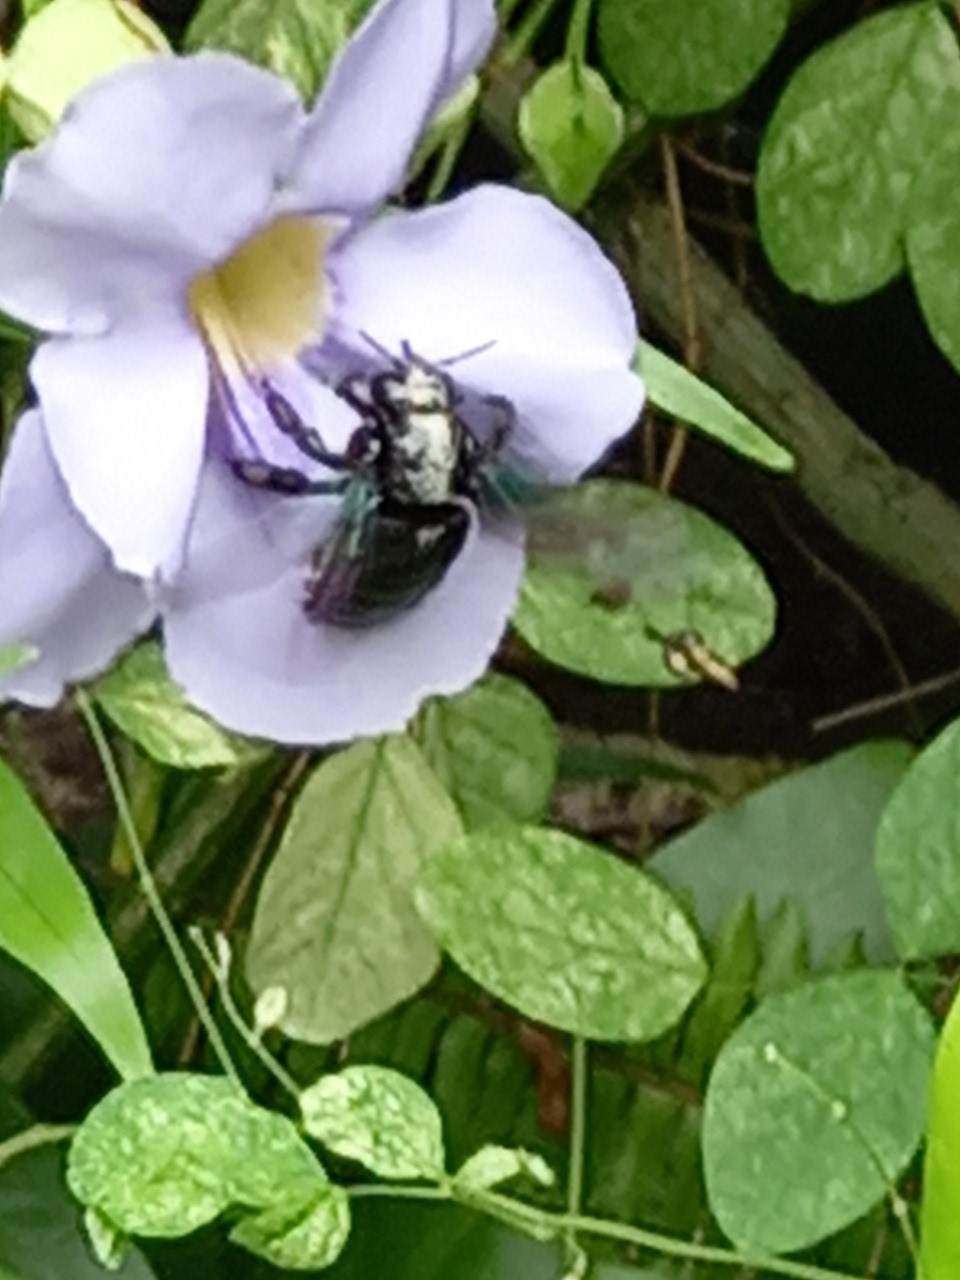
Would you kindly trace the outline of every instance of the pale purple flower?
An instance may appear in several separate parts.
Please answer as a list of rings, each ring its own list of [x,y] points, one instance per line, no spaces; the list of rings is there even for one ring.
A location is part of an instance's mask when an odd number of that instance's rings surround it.
[[[510,461],[541,480],[572,481],[633,423],[642,404],[642,384],[629,368],[636,340],[634,315],[621,279],[587,234],[543,199],[487,186],[423,212],[368,214],[399,181],[420,129],[489,42],[491,13],[487,0],[385,0],[344,53],[314,114],[306,118],[281,82],[229,58],[162,59],[121,73],[83,97],[53,143],[19,164],[0,204],[0,305],[58,335],[42,347],[33,368],[41,409],[19,423],[0,489],[0,585],[5,586],[0,643],[33,643],[41,657],[0,682],[4,696],[47,705],[67,683],[100,669],[152,619],[147,593],[161,614],[170,671],[192,700],[231,728],[289,743],[324,743],[400,728],[426,695],[460,690],[481,674],[513,609],[523,569],[522,532],[516,520],[473,518],[470,539],[443,578],[418,604],[377,625],[354,631],[307,618],[302,599],[310,558],[342,513],[338,496],[291,497],[259,489],[236,475],[238,458],[324,475],[280,430],[264,405],[267,384],[279,390],[334,451],[343,450],[360,419],[334,389],[341,376],[384,366],[370,342],[395,355],[407,344],[428,362],[448,361],[467,424],[483,436],[486,397],[511,403],[516,423],[504,450]],[[42,555],[50,566],[29,608],[19,605],[18,575]],[[262,272],[263,235],[254,241],[253,265],[234,250],[271,220],[266,249],[280,270]],[[123,172],[117,130],[129,152],[138,113],[145,157]],[[20,493],[30,490],[34,543],[26,542]],[[115,169],[91,196],[89,179],[108,159]],[[102,616],[86,617],[85,594]],[[123,570],[150,578],[149,591]]]

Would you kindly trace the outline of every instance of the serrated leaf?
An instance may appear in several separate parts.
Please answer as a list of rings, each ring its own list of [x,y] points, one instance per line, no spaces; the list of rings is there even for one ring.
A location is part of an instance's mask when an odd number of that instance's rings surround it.
[[[960,1199],[960,1002],[955,998],[940,1037],[932,1080],[923,1177],[923,1194],[921,1206],[920,1266],[918,1273],[924,1280],[954,1280],[960,1272],[960,1216],[956,1213]]]
[[[798,904],[809,928],[810,958],[815,966],[822,965],[837,946],[862,930],[867,955],[875,962],[893,960],[894,952],[883,901],[870,856],[881,814],[915,754],[909,743],[888,740],[865,743],[763,787],[729,809],[712,814],[690,831],[660,847],[650,866],[672,887],[692,891],[697,920],[709,935],[743,895],[753,894],[760,923],[765,926],[785,900]]]
[[[635,366],[642,375],[650,402],[662,411],[681,419],[689,426],[737,453],[774,471],[788,472],[794,469],[794,456],[731,404],[722,395],[683,366],[641,338]]]
[[[110,719],[152,758],[169,767],[186,770],[232,766],[250,761],[262,752],[263,748],[228,732],[190,704],[178,685],[170,678],[159,644],[148,642],[138,646],[122,657],[111,670],[97,681],[92,691],[96,701]]]
[[[776,602],[759,566],[732,535],[696,510],[652,489],[622,481],[592,480],[568,490],[531,515],[528,568],[514,622],[526,641],[551,662],[595,679],[631,686],[671,687],[699,678],[675,673],[668,664],[667,648],[672,637],[692,631],[726,667],[737,667],[765,646],[774,629]]]
[[[299,1100],[305,1131],[340,1156],[357,1161],[384,1179],[424,1179],[438,1181],[444,1177],[445,1161],[441,1117],[431,1098],[411,1079],[386,1067],[359,1065],[323,1077],[301,1093]]]
[[[108,1094],[89,1114],[70,1145],[67,1182],[77,1199],[125,1234],[172,1239],[190,1233],[232,1208],[243,1216],[233,1236],[255,1252],[265,1253],[271,1240],[279,1256],[287,1248],[291,1257],[314,1241],[334,1239],[330,1214],[342,1223],[346,1208],[329,1184],[323,1168],[287,1118],[253,1105],[237,1084],[227,1079],[182,1073],[171,1073],[124,1085]],[[297,1244],[290,1241],[291,1234],[303,1231]],[[307,1227],[317,1212],[321,1219]]]
[[[14,773],[0,761],[0,946],[44,980],[71,1009],[123,1077],[131,1078],[152,1073],[151,1054],[139,1013],[110,941],[100,923],[87,890],[47,824]]]
[[[960,719],[950,724],[921,753],[894,792],[882,816],[876,833],[875,864],[897,950],[903,959],[927,958],[960,949],[960,835],[956,821],[957,780],[960,769]]]
[[[960,110],[960,53],[948,19],[936,3],[903,4],[861,22],[817,52],[798,69],[778,105],[766,133],[758,171],[758,214],[764,247],[778,273],[790,287],[824,301],[838,302],[858,298],[887,284],[904,267],[903,241],[914,184],[941,137],[950,133]]]
[[[556,1180],[553,1172],[541,1156],[520,1148],[511,1148],[491,1144],[483,1147],[466,1159],[453,1177],[454,1191],[466,1196],[490,1189],[515,1178],[524,1177],[543,1187],[552,1187]]]
[[[541,74],[521,100],[517,122],[521,141],[543,176],[551,193],[560,204],[571,210],[580,209],[589,199],[624,137],[624,114],[603,78],[596,70],[571,60],[556,63]]]
[[[422,864],[434,850],[461,833],[462,825],[452,802],[410,738],[395,736],[358,744],[329,758],[314,772],[298,798],[279,849],[267,873],[256,907],[246,962],[248,978],[256,995],[271,987],[285,988],[289,999],[279,1026],[291,1037],[321,1044],[342,1038],[416,992],[432,975],[440,958],[430,933],[416,912],[410,895]]]
[[[946,131],[925,153],[923,167],[917,179],[907,212],[906,246],[908,266],[919,304],[935,341],[954,366],[960,370],[960,300],[956,286],[957,265],[960,260],[960,212],[957,205],[956,194],[960,180],[960,142],[954,130]]]
[[[261,0],[204,0],[196,12],[185,36],[185,49],[217,48],[233,52],[284,76],[294,83],[305,100],[310,101],[321,86],[332,61],[352,30],[372,5],[373,0],[272,0],[268,5]]]
[[[713,110],[743,93],[773,53],[785,31],[789,15],[789,0],[656,0],[601,0],[598,18],[598,32],[602,62],[624,93],[656,116],[684,116]]]
[[[703,1119],[704,1168],[710,1206],[722,1229],[742,1252],[782,1253],[808,1247],[859,1218],[896,1182],[911,1158],[922,1135],[935,1034],[928,1016],[895,973],[863,971],[820,979],[766,1001],[729,1039],[719,1054],[708,1086]]]
[[[651,878],[594,847],[558,831],[519,827],[475,833],[443,847],[425,866],[416,900],[442,946],[473,979],[529,1017],[576,1034],[604,1040],[650,1040],[675,1023],[704,982],[705,966],[697,938],[674,899]]]
[[[420,714],[417,737],[425,758],[456,803],[467,827],[471,829],[508,821],[531,821],[544,816],[556,776],[559,754],[559,735],[555,722],[543,703],[519,681],[494,674],[456,697],[431,699]]]

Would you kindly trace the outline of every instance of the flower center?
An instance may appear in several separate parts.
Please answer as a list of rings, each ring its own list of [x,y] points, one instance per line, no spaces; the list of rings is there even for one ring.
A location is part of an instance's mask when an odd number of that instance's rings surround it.
[[[189,305],[195,320],[227,374],[274,367],[294,357],[309,340],[318,340],[324,329],[329,307],[329,291],[325,268],[325,253],[338,228],[336,224],[311,217],[282,217],[241,244],[225,261],[193,282],[189,292]]]

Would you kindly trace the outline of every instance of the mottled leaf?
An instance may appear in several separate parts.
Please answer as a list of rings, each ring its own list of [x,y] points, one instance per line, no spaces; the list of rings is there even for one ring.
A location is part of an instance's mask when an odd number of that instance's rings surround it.
[[[426,1179],[438,1182],[445,1174],[445,1161],[441,1117],[431,1098],[415,1082],[398,1072],[385,1067],[358,1065],[324,1076],[300,1094],[300,1105],[305,1131],[339,1155],[357,1161],[385,1179]]]
[[[237,1084],[226,1079],[174,1072],[126,1085],[111,1092],[92,1110],[74,1138],[68,1161],[68,1185],[82,1204],[95,1209],[108,1222],[129,1235],[163,1238],[184,1236],[232,1209],[242,1217],[231,1235],[246,1248],[289,1266],[325,1266],[342,1247],[350,1224],[344,1193],[330,1186],[322,1166],[286,1117],[253,1105]]]
[[[862,296],[888,283],[903,268],[903,240],[914,183],[941,136],[950,133],[960,110],[960,53],[947,16],[936,3],[903,4],[861,22],[810,57],[795,74],[778,105],[766,133],[758,171],[758,211],[763,244],[777,272],[791,288],[825,301],[844,301]]]
[[[235,53],[290,79],[300,91],[306,101],[312,99],[322,84],[333,57],[374,0],[259,0],[202,0],[185,35],[186,49],[215,48]]]
[[[588,844],[555,830],[520,828],[479,832],[446,846],[425,865],[417,900],[441,944],[471,977],[526,1016],[596,1040],[649,1040],[675,1023],[703,983],[706,971],[697,938],[677,904],[654,880]]]
[[[785,901],[795,903],[808,927],[811,960],[818,966],[852,935],[862,931],[867,955],[874,962],[893,960],[894,952],[882,896],[872,862],[873,843],[884,808],[914,757],[908,743],[890,740],[865,743],[767,785],[730,808],[712,814],[688,832],[663,845],[650,865],[670,886],[692,892],[697,919],[710,935],[744,895],[753,896],[761,925],[765,926]]]
[[[808,1247],[859,1218],[896,1182],[914,1153],[923,1131],[934,1035],[929,1017],[895,973],[860,971],[820,979],[767,1000],[728,1040],[718,1056],[708,1087],[703,1120],[704,1167],[710,1207],[724,1231],[741,1251],[782,1253]]]
[[[950,724],[921,753],[894,792],[882,816],[876,835],[876,868],[898,952],[903,959],[917,959],[960,950],[960,834],[956,820],[957,779],[960,775],[960,719]]]
[[[464,1195],[484,1191],[516,1178],[523,1177],[543,1187],[551,1187],[555,1182],[555,1175],[541,1156],[521,1148],[511,1148],[495,1145],[485,1145],[468,1158],[457,1171],[453,1179],[455,1191]]]
[[[133,741],[160,764],[179,769],[199,769],[209,767],[226,767],[248,762],[265,749],[231,734],[190,704],[168,673],[161,649],[156,643],[147,642],[130,651],[93,688],[94,697],[107,716]]]
[[[271,987],[286,989],[288,1000],[279,1026],[292,1037],[322,1044],[343,1037],[414,993],[431,978],[439,958],[433,939],[415,910],[411,895],[420,867],[433,850],[458,836],[463,828],[453,804],[411,739],[398,736],[358,743],[326,760],[312,775],[297,800],[277,854],[266,875],[257,905],[246,960],[248,978],[256,995]]]
[[[556,775],[559,752],[559,736],[554,720],[542,702],[519,681],[494,674],[456,697],[431,699],[421,713],[416,734],[426,759],[456,803],[467,826],[472,829],[508,821],[531,821],[544,816]]]
[[[954,1280],[960,1273],[960,1215],[956,1212],[960,1199],[960,1000],[955,999],[942,1032],[937,1052],[932,1080],[923,1177],[923,1195],[921,1203],[921,1250],[919,1274],[923,1280]]]
[[[743,93],[775,50],[785,30],[790,10],[788,0],[601,0],[598,18],[602,62],[624,93],[658,116],[683,116],[713,110]]]
[[[714,389],[680,364],[646,341],[640,340],[636,366],[642,375],[650,402],[662,411],[678,418],[697,431],[756,463],[778,472],[790,472],[796,464],[793,456]]]
[[[86,889],[48,825],[30,799],[17,777],[0,761],[0,946],[49,984],[85,1026],[122,1077],[131,1078],[152,1072],[151,1056],[144,1029],[126,979]]]
[[[692,633],[727,667],[737,667],[764,647],[773,633],[776,602],[759,566],[732,535],[699,512],[657,491],[623,481],[593,480],[574,487],[531,515],[528,568],[514,622],[526,641],[551,662],[599,680],[631,686],[670,687],[699,678],[677,673],[668,664],[668,646],[679,634]]]
[[[567,209],[578,210],[588,201],[610,161],[620,147],[624,134],[624,114],[602,76],[591,68],[572,60],[554,64],[541,74],[521,100],[517,121],[521,142],[536,163],[553,197]]]

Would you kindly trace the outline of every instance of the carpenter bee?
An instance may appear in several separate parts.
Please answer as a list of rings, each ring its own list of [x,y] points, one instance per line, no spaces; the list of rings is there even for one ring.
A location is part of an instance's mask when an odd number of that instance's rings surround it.
[[[302,606],[309,621],[353,628],[375,625],[414,605],[440,582],[466,544],[475,511],[488,504],[495,507],[500,490],[495,476],[499,454],[513,430],[515,415],[511,402],[493,396],[481,401],[490,417],[486,441],[480,442],[457,411],[461,398],[445,367],[487,348],[478,348],[434,365],[403,344],[398,358],[364,335],[389,366],[383,373],[350,375],[334,389],[362,418],[341,454],[328,449],[318,431],[304,423],[288,400],[269,384],[263,387],[264,402],[274,424],[309,459],[340,475],[335,479],[313,480],[299,470],[256,461],[234,461],[234,472],[247,483],[287,495],[340,494],[342,506],[331,535],[314,548]]]

